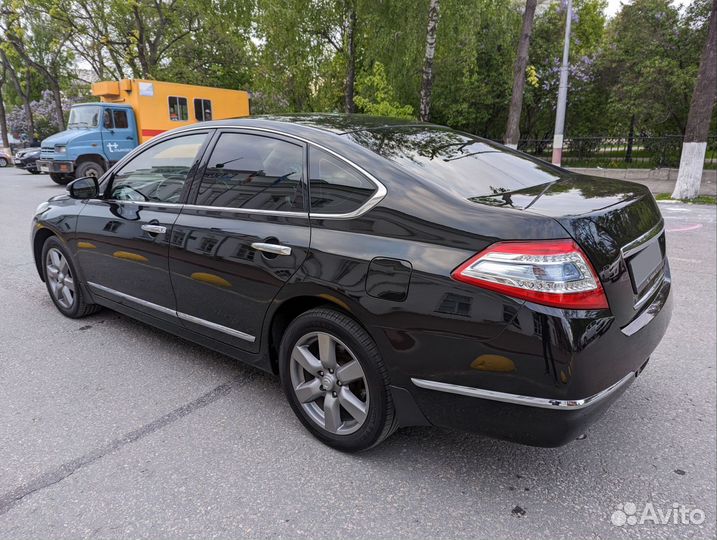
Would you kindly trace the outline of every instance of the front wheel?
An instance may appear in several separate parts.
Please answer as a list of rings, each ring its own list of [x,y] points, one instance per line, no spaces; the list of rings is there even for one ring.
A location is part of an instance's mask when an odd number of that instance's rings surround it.
[[[87,177],[91,177],[99,179],[105,171],[104,167],[100,164],[96,162],[92,161],[85,161],[78,165],[75,172],[75,176],[78,178]]]
[[[64,315],[71,318],[80,318],[100,310],[98,305],[89,303],[84,298],[75,267],[64,246],[55,236],[51,236],[44,243],[42,253],[43,268],[46,286],[52,300],[59,311]]]
[[[300,315],[289,325],[282,339],[280,350],[280,371],[283,388],[293,410],[307,429],[322,442],[339,450],[353,452],[364,450],[379,444],[397,428],[397,421],[389,387],[387,372],[375,343],[357,322],[344,314],[329,308],[317,308]]]

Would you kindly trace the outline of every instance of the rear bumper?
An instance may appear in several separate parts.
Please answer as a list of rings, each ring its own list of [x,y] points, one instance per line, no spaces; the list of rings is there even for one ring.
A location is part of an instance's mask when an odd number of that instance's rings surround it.
[[[636,378],[636,372],[630,372],[614,385],[600,393],[581,400],[567,400],[561,401],[531,396],[503,395],[533,402],[529,404],[497,399],[493,396],[484,398],[419,388],[417,396],[423,409],[427,411],[430,422],[436,425],[476,432],[492,437],[534,446],[547,447],[557,447],[568,443],[583,433],[588,426],[596,421]]]
[[[599,418],[636,378],[661,340],[670,321],[672,308],[671,285],[668,266],[664,282],[628,325],[621,328],[607,311],[565,311],[526,303],[506,330],[497,337],[486,342],[477,342],[454,334],[440,344],[431,342],[436,336],[416,336],[416,347],[437,352],[430,363],[423,359],[402,365],[403,374],[409,374],[402,386],[409,390],[419,409],[429,424],[481,433],[493,437],[536,446],[554,447],[568,443]]]
[[[36,162],[38,171],[49,173],[66,174],[72,174],[74,171],[74,163],[70,161],[49,160],[41,159]]]

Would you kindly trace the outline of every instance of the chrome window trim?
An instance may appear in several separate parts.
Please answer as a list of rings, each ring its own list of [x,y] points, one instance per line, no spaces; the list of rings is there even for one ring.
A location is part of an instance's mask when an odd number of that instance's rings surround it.
[[[216,331],[222,332],[252,343],[256,340],[255,336],[209,321],[150,302],[130,295],[110,288],[93,282],[86,282],[91,288],[111,294],[130,301],[142,306],[176,317],[183,320],[209,328]]]
[[[627,258],[629,257],[641,249],[644,245],[661,236],[664,229],[664,219],[661,218],[659,222],[652,228],[627,244],[621,248],[623,258]]]
[[[314,219],[350,219],[358,217],[364,214],[379,203],[388,194],[385,185],[359,165],[331,149],[303,137],[287,133],[274,129],[252,126],[224,125],[215,125],[209,126],[205,125],[180,128],[157,136],[152,139],[152,143],[158,143],[167,138],[193,131],[201,131],[223,129],[233,129],[268,133],[295,140],[325,151],[346,163],[371,181],[377,187],[376,191],[362,206],[351,212],[340,214],[314,213],[309,211],[301,212],[263,210],[184,204],[185,207],[203,210],[210,209],[214,210],[267,215],[302,217],[308,217]],[[119,164],[130,160],[139,152],[143,145],[140,145],[130,153],[108,170],[107,174],[117,168]]]
[[[575,400],[562,400],[514,394],[456,385],[435,381],[413,378],[411,380],[413,384],[421,388],[472,397],[532,407],[568,411],[582,409],[594,405],[619,389],[635,377],[635,373],[631,372],[609,387],[589,397]]]

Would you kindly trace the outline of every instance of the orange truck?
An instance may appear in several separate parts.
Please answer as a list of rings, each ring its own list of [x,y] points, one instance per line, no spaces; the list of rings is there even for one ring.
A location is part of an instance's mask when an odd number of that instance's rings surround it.
[[[92,95],[100,97],[100,102],[73,105],[70,112],[67,130],[53,135],[42,141],[40,158],[37,163],[39,171],[48,173],[57,184],[65,184],[77,177],[90,176],[99,177],[113,164],[138,145],[163,132],[178,127],[204,121],[245,116],[249,115],[249,95],[246,91],[215,88],[150,80],[124,79],[119,81],[103,81],[92,84]]]

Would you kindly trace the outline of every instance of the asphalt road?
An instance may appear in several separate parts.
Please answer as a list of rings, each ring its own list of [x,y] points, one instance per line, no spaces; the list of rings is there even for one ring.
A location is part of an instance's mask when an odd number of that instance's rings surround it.
[[[715,412],[716,240],[715,207],[663,203],[675,289],[675,309],[671,327],[645,372],[583,438],[559,449],[531,448],[465,433],[428,428],[402,429],[374,451],[348,456],[325,447],[308,435],[290,410],[275,378],[107,310],[82,320],[67,320],[54,308],[35,270],[28,242],[30,217],[37,204],[64,189],[44,177],[0,168],[0,532],[0,538],[211,538],[216,537],[307,538],[646,538],[715,538]],[[635,503],[639,516],[648,502],[664,513],[677,504],[705,512],[702,524],[613,524],[610,517],[625,503]]]

